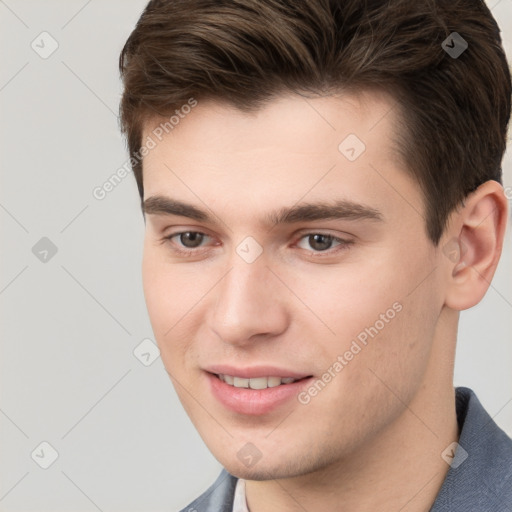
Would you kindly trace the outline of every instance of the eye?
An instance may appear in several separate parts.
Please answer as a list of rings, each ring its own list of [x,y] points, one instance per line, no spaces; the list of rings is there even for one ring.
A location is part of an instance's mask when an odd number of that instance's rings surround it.
[[[326,251],[334,247],[341,245],[348,245],[349,242],[347,242],[331,235],[319,233],[312,233],[306,235],[301,238],[297,246],[303,249],[310,250],[317,252],[321,252]]]
[[[192,249],[200,247],[205,239],[209,237],[203,233],[199,232],[191,231],[185,231],[187,232],[175,233],[165,238],[171,241],[176,239],[180,245],[188,249]]]

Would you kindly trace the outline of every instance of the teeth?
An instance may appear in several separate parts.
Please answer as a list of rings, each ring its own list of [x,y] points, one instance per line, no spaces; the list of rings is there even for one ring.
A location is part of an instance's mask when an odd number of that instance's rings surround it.
[[[252,389],[265,389],[267,388],[268,378],[266,377],[260,377],[258,378],[253,378],[249,379],[249,387]]]
[[[275,387],[281,384],[281,378],[277,377],[268,377],[267,387]]]
[[[217,376],[224,382],[232,386],[239,388],[248,388],[258,390],[274,387],[284,384],[289,384],[298,380],[290,377],[284,378],[272,376],[268,377],[243,378],[220,374]]]
[[[249,388],[249,385],[250,379],[249,379],[234,377],[234,387],[243,388]]]

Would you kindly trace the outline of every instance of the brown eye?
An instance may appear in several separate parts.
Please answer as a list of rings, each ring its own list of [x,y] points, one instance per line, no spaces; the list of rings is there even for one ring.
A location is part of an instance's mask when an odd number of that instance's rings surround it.
[[[179,239],[181,244],[185,247],[190,248],[194,248],[199,247],[204,239],[204,234],[197,232],[184,232],[179,235]]]
[[[353,243],[352,241],[343,239],[330,234],[316,232],[312,232],[302,236],[296,246],[313,254],[327,256],[337,254],[341,251],[350,247]]]
[[[329,235],[319,234],[312,234],[308,236],[308,243],[311,248],[316,251],[324,251],[331,248],[333,241],[333,237]]]

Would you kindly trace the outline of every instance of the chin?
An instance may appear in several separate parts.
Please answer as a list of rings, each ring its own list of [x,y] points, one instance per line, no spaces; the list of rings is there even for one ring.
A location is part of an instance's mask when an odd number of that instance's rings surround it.
[[[291,460],[283,462],[264,460],[263,458],[252,467],[246,467],[238,461],[219,461],[229,473],[238,478],[246,480],[263,481],[299,477],[314,472],[323,467],[322,461],[313,461],[310,457],[306,460]]]
[[[230,469],[226,468],[229,473],[238,478],[246,480],[259,481],[266,481],[273,480],[284,477],[278,476],[271,472],[266,471],[261,469],[257,470],[256,468],[248,469],[250,468],[243,468],[237,467],[236,470],[231,471]]]

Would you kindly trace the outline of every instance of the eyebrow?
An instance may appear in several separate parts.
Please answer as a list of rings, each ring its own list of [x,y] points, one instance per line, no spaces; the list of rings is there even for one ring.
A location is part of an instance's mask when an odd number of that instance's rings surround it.
[[[335,219],[383,221],[383,216],[381,212],[374,208],[348,200],[342,199],[331,202],[306,203],[285,207],[266,214],[264,222],[271,225],[282,224],[289,224],[310,221]],[[144,214],[153,215],[173,215],[186,217],[198,221],[215,223],[214,215],[195,206],[167,197],[157,195],[150,197],[143,201],[142,208]]]

